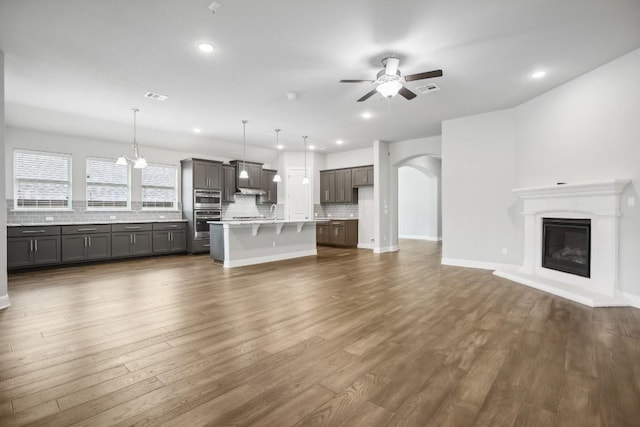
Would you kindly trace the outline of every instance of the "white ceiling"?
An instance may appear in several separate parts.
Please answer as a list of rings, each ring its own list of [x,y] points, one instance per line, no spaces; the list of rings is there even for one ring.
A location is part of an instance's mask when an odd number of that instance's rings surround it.
[[[626,53],[640,47],[640,0],[631,0],[278,0],[217,0],[223,5],[214,16],[208,9],[209,0],[1,0],[0,5],[0,49],[5,52],[7,125],[124,141],[131,141],[132,107],[138,107],[139,142],[145,145],[210,152],[216,141],[242,142],[242,119],[248,119],[247,144],[274,148],[274,127],[282,128],[281,140],[289,150],[302,149],[302,135],[309,135],[309,142],[329,152],[368,147],[376,138],[396,141],[440,134],[440,121],[514,106]],[[410,89],[432,81],[442,89],[408,101],[398,95],[389,101],[376,95],[362,104],[355,101],[373,88],[368,84],[339,84],[339,79],[374,79],[382,58],[390,54],[400,56],[403,75],[443,68],[443,78],[407,83]],[[214,53],[205,55],[196,48],[200,41],[209,41],[217,47]],[[164,103],[142,98],[147,90],[170,96]],[[532,80],[529,75],[540,68],[548,72],[543,80]],[[296,101],[288,101],[285,93],[293,91],[300,95]],[[359,116],[365,110],[374,116],[366,121]],[[199,136],[192,133],[194,126],[203,129]],[[341,146],[334,145],[338,137],[347,142]]]

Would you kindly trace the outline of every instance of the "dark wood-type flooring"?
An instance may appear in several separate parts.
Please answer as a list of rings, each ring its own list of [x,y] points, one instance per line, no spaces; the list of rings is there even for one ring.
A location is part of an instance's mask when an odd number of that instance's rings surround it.
[[[439,244],[404,240],[398,253],[374,254],[369,250],[321,248],[317,257],[225,270],[206,256],[173,256],[9,274],[10,308],[0,313],[0,425],[109,425],[320,426],[640,426],[640,310],[629,308],[593,309],[498,278],[487,271],[441,266]]]

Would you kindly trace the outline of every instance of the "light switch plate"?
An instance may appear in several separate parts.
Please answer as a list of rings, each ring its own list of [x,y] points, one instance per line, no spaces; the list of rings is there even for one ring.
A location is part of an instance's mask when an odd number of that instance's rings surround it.
[[[628,207],[635,207],[635,197],[633,196],[629,196],[627,200]]]

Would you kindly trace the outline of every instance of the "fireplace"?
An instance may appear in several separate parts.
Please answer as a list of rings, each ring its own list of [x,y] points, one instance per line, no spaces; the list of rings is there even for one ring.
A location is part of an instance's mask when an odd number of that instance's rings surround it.
[[[542,267],[580,276],[590,278],[591,237],[591,219],[542,218]]]
[[[522,188],[512,190],[521,198],[523,205],[523,261],[521,266],[505,266],[493,274],[593,307],[633,305],[618,288],[618,269],[620,198],[624,188],[631,181],[620,179],[613,179],[605,181]]]

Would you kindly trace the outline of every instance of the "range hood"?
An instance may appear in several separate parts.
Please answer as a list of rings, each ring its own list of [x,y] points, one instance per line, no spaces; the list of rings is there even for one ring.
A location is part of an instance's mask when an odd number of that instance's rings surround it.
[[[266,193],[265,191],[261,189],[249,188],[238,188],[237,190],[237,194],[248,195],[265,195]]]

